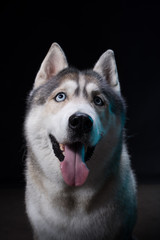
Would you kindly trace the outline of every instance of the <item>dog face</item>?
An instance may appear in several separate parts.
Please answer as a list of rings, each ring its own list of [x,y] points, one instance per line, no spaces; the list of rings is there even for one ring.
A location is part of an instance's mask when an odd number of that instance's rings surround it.
[[[77,142],[81,142],[90,146],[93,146],[97,144],[101,137],[105,134],[106,130],[107,120],[106,116],[108,116],[109,107],[107,99],[101,92],[101,89],[92,81],[87,81],[85,75],[79,73],[71,75],[70,77],[68,73],[64,74],[65,78],[61,84],[55,89],[49,97],[46,102],[45,111],[46,111],[45,115],[47,115],[45,124],[48,132],[54,136],[59,143],[64,144]],[[105,118],[103,119],[104,114]]]
[[[56,44],[53,44],[42,64],[35,81],[34,87],[29,97],[28,104],[28,115],[25,126],[27,137],[32,144],[32,152],[37,155],[37,159],[42,159],[42,156],[49,159],[53,158],[60,161],[60,168],[64,180],[68,185],[81,186],[87,179],[89,172],[86,162],[90,159],[97,144],[105,137],[112,126],[117,123],[116,132],[122,128],[124,116],[124,105],[120,95],[120,88],[113,52],[110,50],[103,54],[95,66],[93,70],[83,71],[79,71],[73,68],[69,68],[64,54],[60,47]],[[50,164],[43,163],[43,169]]]

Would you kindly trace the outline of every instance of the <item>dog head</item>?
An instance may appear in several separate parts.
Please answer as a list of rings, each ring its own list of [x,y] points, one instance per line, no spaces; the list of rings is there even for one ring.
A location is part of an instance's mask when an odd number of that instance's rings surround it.
[[[91,158],[95,148],[99,143],[107,134],[111,128],[115,128],[114,124],[118,124],[115,131],[120,132],[124,123],[124,105],[121,96],[116,65],[113,50],[108,50],[102,55],[96,64],[93,70],[81,71],[69,67],[65,56],[58,43],[53,43],[47,55],[42,63],[39,71],[36,77],[33,89],[28,99],[28,112],[25,126],[27,139],[31,147],[38,160],[44,158],[49,160],[53,162],[59,160],[61,172],[64,180],[68,185],[73,185],[80,186],[85,182],[89,174],[89,170],[86,162]],[[39,160],[41,165],[48,172],[50,171],[46,162],[48,160]]]

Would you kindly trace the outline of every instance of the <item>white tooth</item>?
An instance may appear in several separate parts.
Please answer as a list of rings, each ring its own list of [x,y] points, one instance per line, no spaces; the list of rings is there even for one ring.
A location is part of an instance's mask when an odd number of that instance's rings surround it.
[[[61,151],[63,151],[63,153],[65,148],[63,144],[59,144]]]

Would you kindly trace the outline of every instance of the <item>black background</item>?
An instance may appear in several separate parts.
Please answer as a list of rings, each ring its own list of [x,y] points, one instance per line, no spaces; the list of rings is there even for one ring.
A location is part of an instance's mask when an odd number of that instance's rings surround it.
[[[160,142],[159,138],[160,128],[160,63],[159,59],[160,53],[160,41],[159,34],[160,30],[159,11],[160,9],[158,4],[151,1],[150,3],[138,1],[126,1],[112,1],[112,4],[107,1],[100,2],[95,1],[91,2],[73,1],[69,2],[45,1],[9,1],[1,2],[0,15],[0,55],[1,63],[0,68],[1,102],[1,152],[0,183],[3,185],[24,184],[24,170],[26,149],[23,134],[23,123],[25,114],[26,100],[27,95],[32,87],[36,73],[52,42],[58,42],[63,49],[70,64],[81,69],[92,68],[102,53],[110,48],[114,50],[116,58],[121,86],[123,96],[125,97],[128,106],[126,127],[128,137],[127,142],[132,161],[132,166],[136,173],[138,180],[153,181],[160,181]]]

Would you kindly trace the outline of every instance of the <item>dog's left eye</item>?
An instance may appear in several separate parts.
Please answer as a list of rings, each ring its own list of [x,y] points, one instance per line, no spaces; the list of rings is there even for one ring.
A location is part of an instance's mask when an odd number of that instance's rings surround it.
[[[104,104],[103,100],[98,96],[96,96],[95,95],[94,100],[95,105],[99,106],[103,106]]]
[[[66,94],[62,92],[61,92],[57,94],[55,98],[55,99],[57,102],[61,102],[65,100],[66,98]]]

